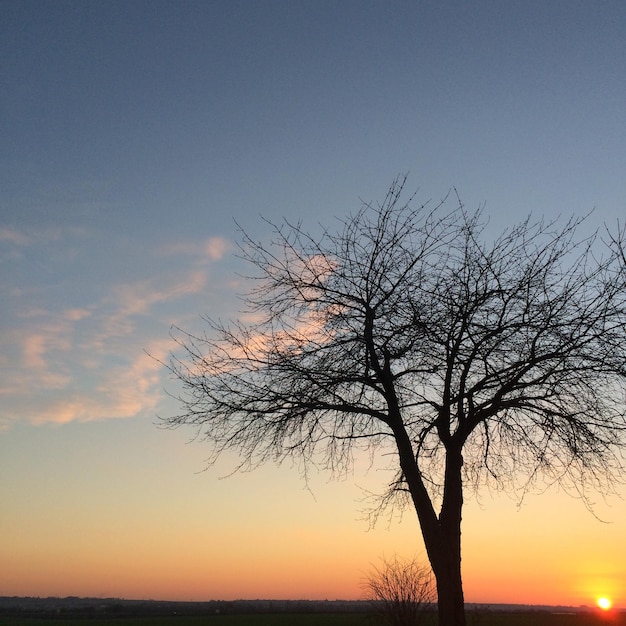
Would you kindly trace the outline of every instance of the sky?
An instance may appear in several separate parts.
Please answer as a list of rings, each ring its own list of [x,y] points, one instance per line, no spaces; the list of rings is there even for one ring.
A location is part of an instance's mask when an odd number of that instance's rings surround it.
[[[172,351],[171,325],[201,332],[203,315],[231,320],[240,314],[244,267],[235,255],[239,224],[260,241],[270,235],[263,218],[300,220],[312,229],[358,210],[361,201],[380,201],[397,174],[409,173],[408,185],[421,200],[442,198],[454,185],[468,209],[484,205],[494,232],[530,214],[551,218],[592,213],[591,223],[614,225],[626,212],[626,5],[622,1],[430,2],[379,1],[33,1],[1,0],[0,13],[0,595],[117,597],[189,600],[249,598],[360,598],[363,577],[383,556],[426,557],[414,513],[370,526],[364,518],[364,494],[382,480],[360,460],[344,481],[313,473],[307,486],[294,467],[268,465],[253,472],[228,477],[238,460],[233,454],[206,468],[207,450],[186,431],[160,429],[158,417],[177,414],[176,386],[159,362]],[[592,605],[601,594],[626,607],[626,487],[618,486],[615,494],[598,495],[593,515],[581,503],[554,488],[528,495],[521,504],[511,495],[485,492],[466,500],[463,523],[463,575],[467,602]]]

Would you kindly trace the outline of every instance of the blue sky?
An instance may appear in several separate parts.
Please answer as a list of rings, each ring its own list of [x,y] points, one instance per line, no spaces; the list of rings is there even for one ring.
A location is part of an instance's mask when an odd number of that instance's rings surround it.
[[[52,548],[44,541],[33,555],[13,538],[44,536],[31,514],[33,505],[46,528],[59,528],[76,501],[89,502],[88,513],[74,511],[78,531],[103,533],[128,521],[160,518],[161,498],[178,501],[184,520],[207,515],[198,501],[215,502],[216,478],[228,469],[196,475],[203,466],[202,446],[185,446],[186,434],[160,431],[155,427],[156,414],[171,414],[178,407],[163,391],[176,389],[150,354],[164,359],[171,348],[170,325],[201,330],[200,314],[235,318],[240,307],[235,295],[245,288],[237,274],[235,219],[257,238],[269,235],[259,216],[298,218],[313,229],[359,208],[359,199],[381,200],[394,177],[404,171],[421,200],[441,198],[455,185],[469,209],[483,204],[494,228],[501,228],[530,213],[552,217],[594,211],[593,224],[614,223],[626,214],[626,6],[621,2],[476,2],[88,1],[0,1],[0,250],[2,305],[0,344],[0,493],[5,509],[0,520],[0,557],[13,564],[14,575],[0,574],[0,594],[88,593],[78,584],[59,587],[56,569],[35,585],[27,574]],[[243,519],[242,501],[266,487],[250,477],[231,513]],[[179,518],[153,537],[196,536]],[[344,523],[356,534],[364,532],[350,494]],[[125,591],[109,581],[91,593],[148,594],[150,588]],[[283,498],[303,491],[280,473],[270,475],[285,484]],[[70,555],[75,531],[53,534]],[[377,555],[372,553],[349,560],[352,574]],[[175,586],[152,582],[164,598],[176,595]],[[313,516],[336,505],[313,505]],[[76,552],[76,572],[88,570]],[[121,555],[110,567],[128,565]],[[221,498],[237,498],[233,486]]]

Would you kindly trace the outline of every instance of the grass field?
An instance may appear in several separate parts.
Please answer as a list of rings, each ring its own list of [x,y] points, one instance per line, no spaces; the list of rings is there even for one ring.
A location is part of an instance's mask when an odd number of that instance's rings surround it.
[[[221,615],[202,617],[161,617],[102,619],[59,619],[0,617],[0,626],[60,626],[66,624],[70,626],[383,626],[375,617],[357,613],[325,614],[291,614],[263,614]],[[468,612],[468,626],[626,626],[626,612],[599,615],[595,613],[555,614],[544,612],[513,613],[497,612]],[[436,620],[425,622],[425,626],[434,626]]]

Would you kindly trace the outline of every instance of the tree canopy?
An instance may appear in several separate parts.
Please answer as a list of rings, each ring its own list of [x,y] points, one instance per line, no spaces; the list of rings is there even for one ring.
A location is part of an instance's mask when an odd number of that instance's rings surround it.
[[[326,229],[315,237],[300,224],[287,221],[272,226],[273,240],[260,243],[242,231],[241,255],[250,266],[246,321],[206,320],[209,330],[201,336],[177,332],[182,352],[171,360],[170,369],[183,386],[181,414],[165,419],[167,426],[192,425],[212,447],[213,461],[225,450],[236,450],[245,469],[266,461],[293,458],[304,464],[315,462],[339,473],[350,466],[355,450],[395,454],[397,472],[382,500],[391,503],[397,496],[415,506],[438,587],[441,625],[464,623],[460,564],[460,524],[464,489],[489,484],[525,491],[538,478],[558,483],[585,497],[589,488],[606,490],[622,469],[626,426],[626,271],[623,228],[579,235],[589,220],[546,221],[529,217],[492,238],[483,211],[467,212],[454,192],[438,204],[416,206],[413,196],[403,200],[405,177],[395,180],[381,204],[364,203],[358,212],[342,220],[337,231]]]

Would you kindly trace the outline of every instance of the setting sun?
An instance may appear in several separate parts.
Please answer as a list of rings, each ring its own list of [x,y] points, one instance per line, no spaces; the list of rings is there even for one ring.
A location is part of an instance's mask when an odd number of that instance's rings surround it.
[[[611,600],[605,597],[599,597],[597,601],[597,605],[603,610],[609,610],[611,607]]]

